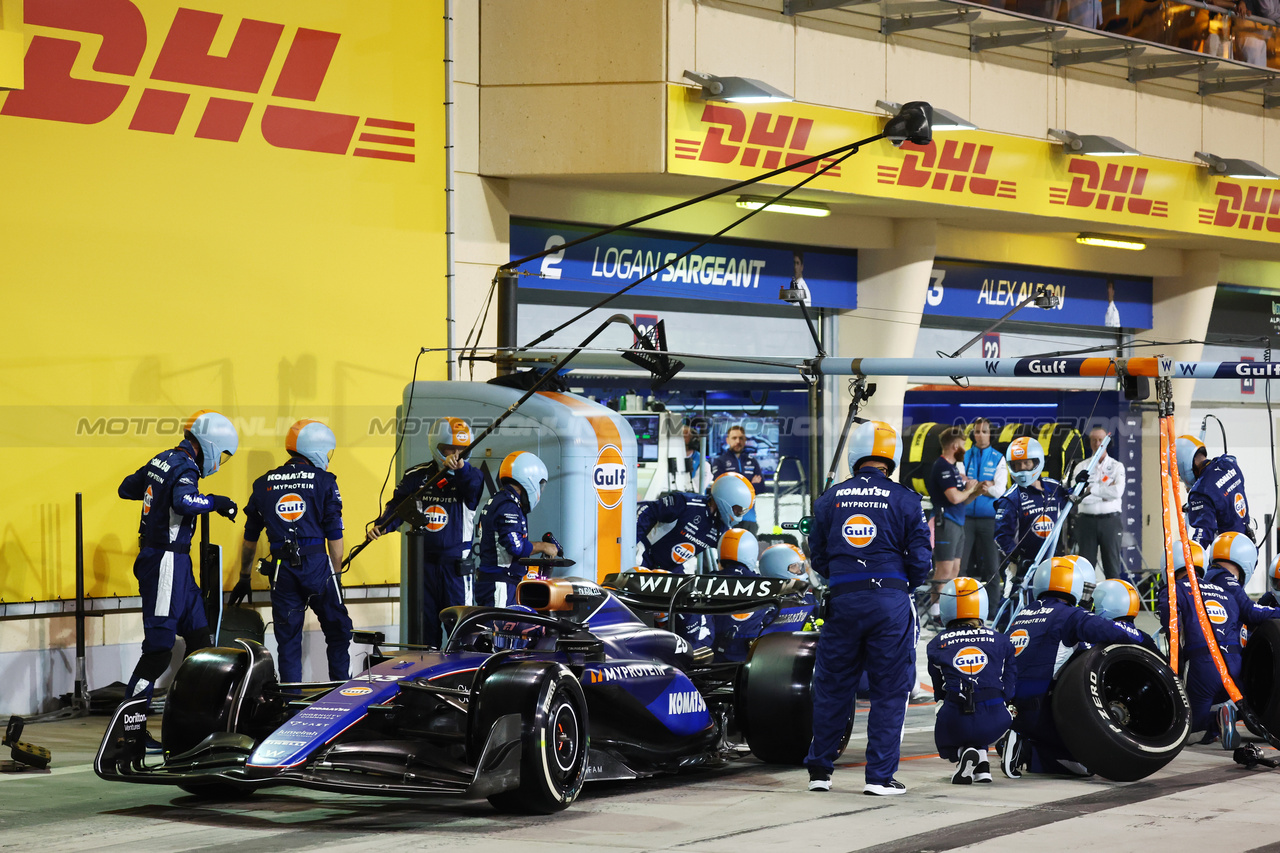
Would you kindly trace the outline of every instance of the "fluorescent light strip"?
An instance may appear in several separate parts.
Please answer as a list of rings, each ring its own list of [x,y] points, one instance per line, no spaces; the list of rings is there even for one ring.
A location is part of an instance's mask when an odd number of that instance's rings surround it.
[[[815,217],[826,217],[830,215],[830,209],[822,205],[797,202],[771,202],[767,199],[750,197],[740,197],[736,203],[737,207],[749,210],[759,210],[763,208],[765,212],[783,213]]]
[[[1090,233],[1080,233],[1077,238],[1078,243],[1086,245],[1138,251],[1144,250],[1146,246],[1145,241],[1137,238],[1130,238],[1113,235]]]

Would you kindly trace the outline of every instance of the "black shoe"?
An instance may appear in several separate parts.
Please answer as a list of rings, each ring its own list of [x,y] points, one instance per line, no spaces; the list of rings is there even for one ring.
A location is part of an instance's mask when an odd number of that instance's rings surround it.
[[[145,754],[162,754],[164,750],[162,744],[153,737],[148,729],[144,734]]]
[[[984,757],[978,764],[973,773],[973,781],[976,783],[992,783],[991,769],[989,761]]]
[[[826,792],[830,790],[831,786],[831,774],[824,770],[816,768],[810,768],[808,790],[812,792]]]
[[[887,783],[879,784],[867,782],[863,792],[866,795],[883,796],[892,796],[901,795],[906,793],[906,786],[896,780],[891,780]]]
[[[951,779],[952,784],[966,785],[974,783],[974,775],[981,758],[979,751],[974,748],[967,748],[960,754],[957,768]]]
[[[1011,729],[996,743],[1000,754],[1002,771],[1007,778],[1014,779],[1021,778],[1022,774],[1021,770],[1025,763],[1023,755],[1023,742],[1019,735]]]

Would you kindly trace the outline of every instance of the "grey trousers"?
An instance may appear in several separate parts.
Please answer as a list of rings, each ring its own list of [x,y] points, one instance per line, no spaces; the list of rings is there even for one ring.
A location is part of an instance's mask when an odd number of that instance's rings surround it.
[[[1099,550],[1101,550],[1103,571],[1108,579],[1123,578],[1123,563],[1121,554],[1122,518],[1120,512],[1103,515],[1092,515],[1080,514],[1076,520],[1075,532],[1080,555],[1087,559],[1097,567]]]
[[[989,604],[992,616],[1001,598],[1003,579],[999,573],[1000,555],[994,538],[994,518],[971,517],[965,519],[965,535],[960,570],[961,576],[977,578],[987,589]],[[976,565],[971,565],[971,558],[976,550]]]

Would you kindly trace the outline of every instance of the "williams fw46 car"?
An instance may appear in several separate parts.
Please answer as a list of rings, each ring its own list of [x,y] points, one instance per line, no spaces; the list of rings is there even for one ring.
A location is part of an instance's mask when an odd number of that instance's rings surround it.
[[[660,611],[711,616],[791,604],[807,590],[803,581],[727,576],[677,576],[627,572],[609,576],[603,585],[580,579],[528,579],[518,586],[516,608],[454,607],[443,613],[448,639],[441,650],[399,646],[397,654],[382,654],[382,636],[364,632],[356,640],[374,643],[371,668],[343,684],[278,685],[270,655],[256,642],[238,641],[238,648],[206,648],[186,658],[170,687],[162,723],[163,760],[144,756],[144,700],[128,700],[117,709],[95,760],[96,773],[106,780],[176,785],[192,795],[236,797],[266,786],[292,785],[328,791],[385,795],[486,797],[501,810],[549,813],[569,806],[587,781],[629,779],[719,764],[750,752],[768,763],[801,764],[811,739],[811,678],[817,634],[775,632],[756,640],[745,663],[714,663],[707,649],[695,649],[679,635],[648,625],[636,612]]]

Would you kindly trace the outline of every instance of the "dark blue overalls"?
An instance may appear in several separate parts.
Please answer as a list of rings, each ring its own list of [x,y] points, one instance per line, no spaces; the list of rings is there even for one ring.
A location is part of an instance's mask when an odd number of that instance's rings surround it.
[[[1187,492],[1187,524],[1196,529],[1191,538],[1208,549],[1217,535],[1228,532],[1240,532],[1252,539],[1249,529],[1249,511],[1247,499],[1244,493],[1244,477],[1233,456],[1223,455],[1208,462],[1200,476]]]
[[[481,513],[480,541],[472,546],[477,550],[477,580],[475,586],[475,601],[477,605],[493,606],[495,602],[495,582],[506,582],[506,606],[515,604],[515,585],[526,575],[526,569],[517,564],[517,560],[528,557],[532,552],[532,543],[529,538],[527,518],[514,485],[508,481],[485,506]]]
[[[944,702],[936,715],[934,737],[941,758],[954,762],[959,760],[959,753],[967,748],[975,748],[985,755],[989,746],[1008,730],[1012,720],[1005,704],[1014,700],[1017,681],[1014,646],[1006,636],[986,627],[964,627],[945,631],[932,639],[927,648],[928,667],[936,700]]]

